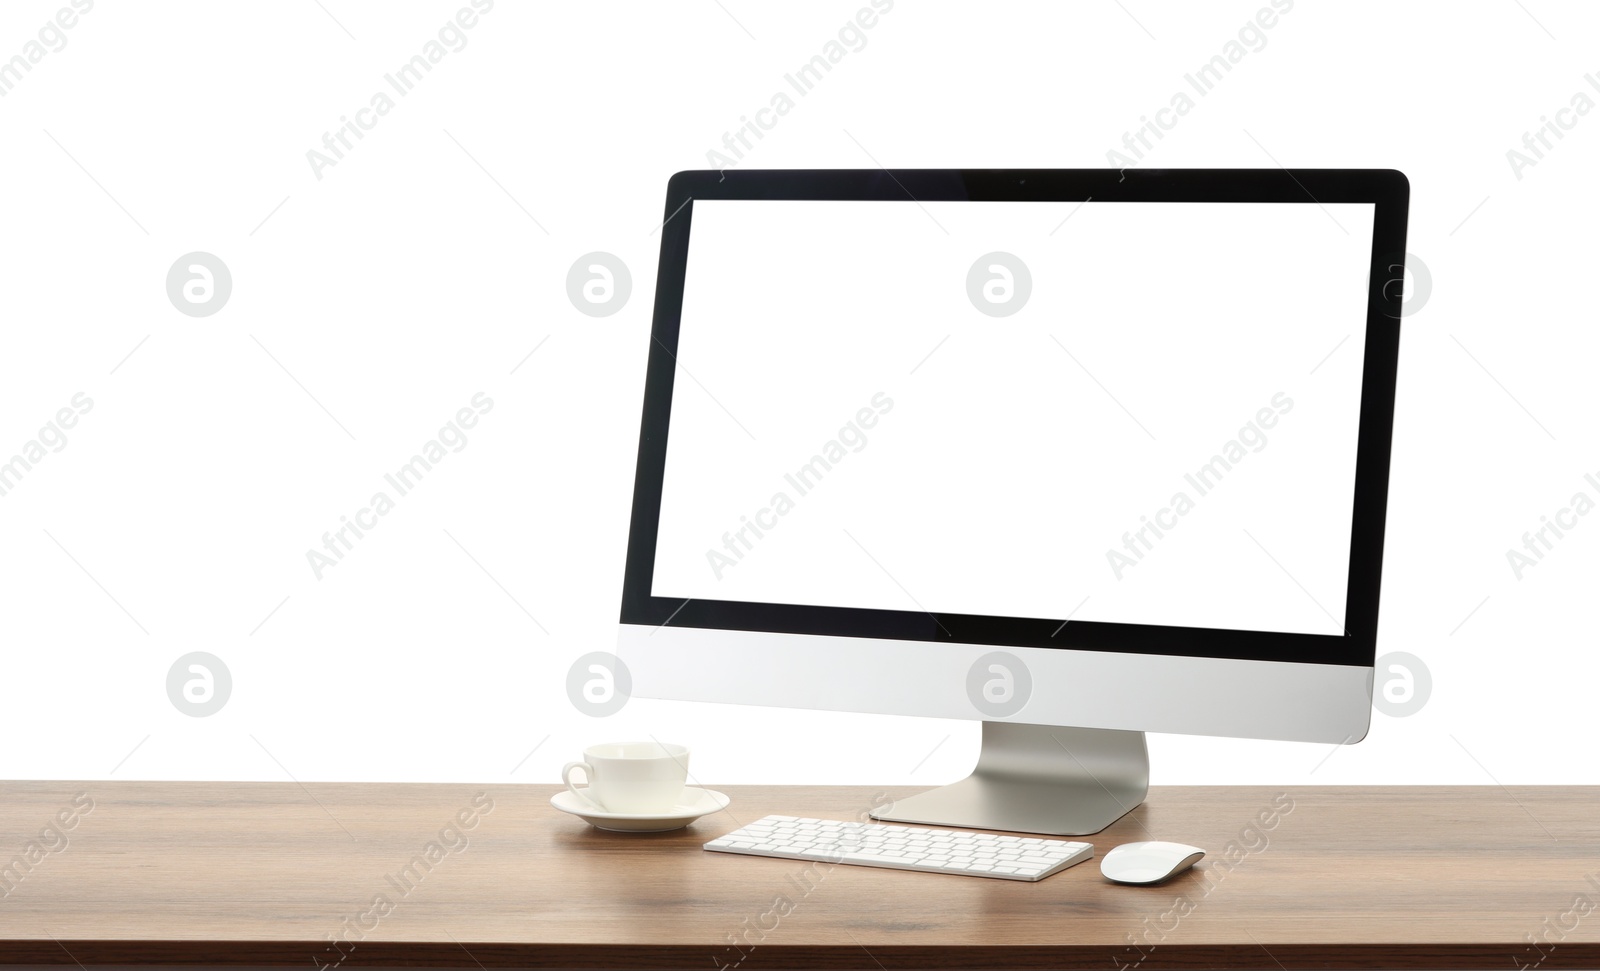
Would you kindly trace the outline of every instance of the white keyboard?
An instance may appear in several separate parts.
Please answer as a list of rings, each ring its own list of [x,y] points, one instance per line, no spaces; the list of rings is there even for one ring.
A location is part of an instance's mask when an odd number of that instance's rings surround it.
[[[703,845],[704,850],[794,860],[847,864],[1028,881],[1039,880],[1094,856],[1090,843],[909,826],[861,823],[770,815]]]

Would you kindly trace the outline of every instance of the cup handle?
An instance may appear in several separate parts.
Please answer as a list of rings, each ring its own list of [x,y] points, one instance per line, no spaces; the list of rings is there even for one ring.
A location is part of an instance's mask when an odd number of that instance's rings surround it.
[[[605,808],[583,790],[579,790],[572,781],[571,776],[574,769],[582,769],[586,779],[589,783],[585,790],[592,788],[592,781],[594,773],[593,767],[588,763],[580,761],[566,763],[562,771],[562,780],[568,790],[574,794],[578,799],[599,811],[606,812]]]

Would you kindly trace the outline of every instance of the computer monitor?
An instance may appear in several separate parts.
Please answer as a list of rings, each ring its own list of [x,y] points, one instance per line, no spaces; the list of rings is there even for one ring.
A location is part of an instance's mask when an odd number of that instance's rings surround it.
[[[618,645],[636,696],[982,720],[984,744],[971,777],[875,811],[879,819],[1066,835],[1097,832],[1142,802],[1149,782],[1145,731],[1353,744],[1369,727],[1401,301],[1408,183],[1396,170],[888,170],[680,172],[668,181]]]

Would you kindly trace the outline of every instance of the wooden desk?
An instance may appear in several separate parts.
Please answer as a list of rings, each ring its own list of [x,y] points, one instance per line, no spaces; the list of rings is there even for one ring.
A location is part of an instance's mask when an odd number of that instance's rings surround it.
[[[873,804],[874,789],[729,786],[731,809],[675,834],[630,836],[600,833],[548,806],[553,787],[517,785],[86,783],[0,783],[0,963],[47,965],[224,965],[729,969],[1092,968],[1104,971],[1168,968],[1569,968],[1600,967],[1600,787],[1155,788],[1145,806],[1092,840],[1099,856],[1118,842],[1163,837],[1209,848],[1201,866],[1161,888],[1131,888],[1106,884],[1092,860],[1036,884],[708,854],[700,843],[768,813],[851,819]],[[1260,834],[1250,827],[1286,793],[1293,805]],[[431,868],[411,863],[438,842]]]

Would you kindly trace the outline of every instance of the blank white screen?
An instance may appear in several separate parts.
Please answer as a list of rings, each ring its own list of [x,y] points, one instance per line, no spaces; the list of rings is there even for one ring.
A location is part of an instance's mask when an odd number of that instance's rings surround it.
[[[1341,633],[1344,619],[1373,207],[1369,204],[1097,203],[699,200],[694,203],[652,591],[654,596],[1328,634]],[[969,269],[990,251],[1011,253],[1028,267],[1032,290],[1019,312],[998,318],[981,312],[968,297]]]

